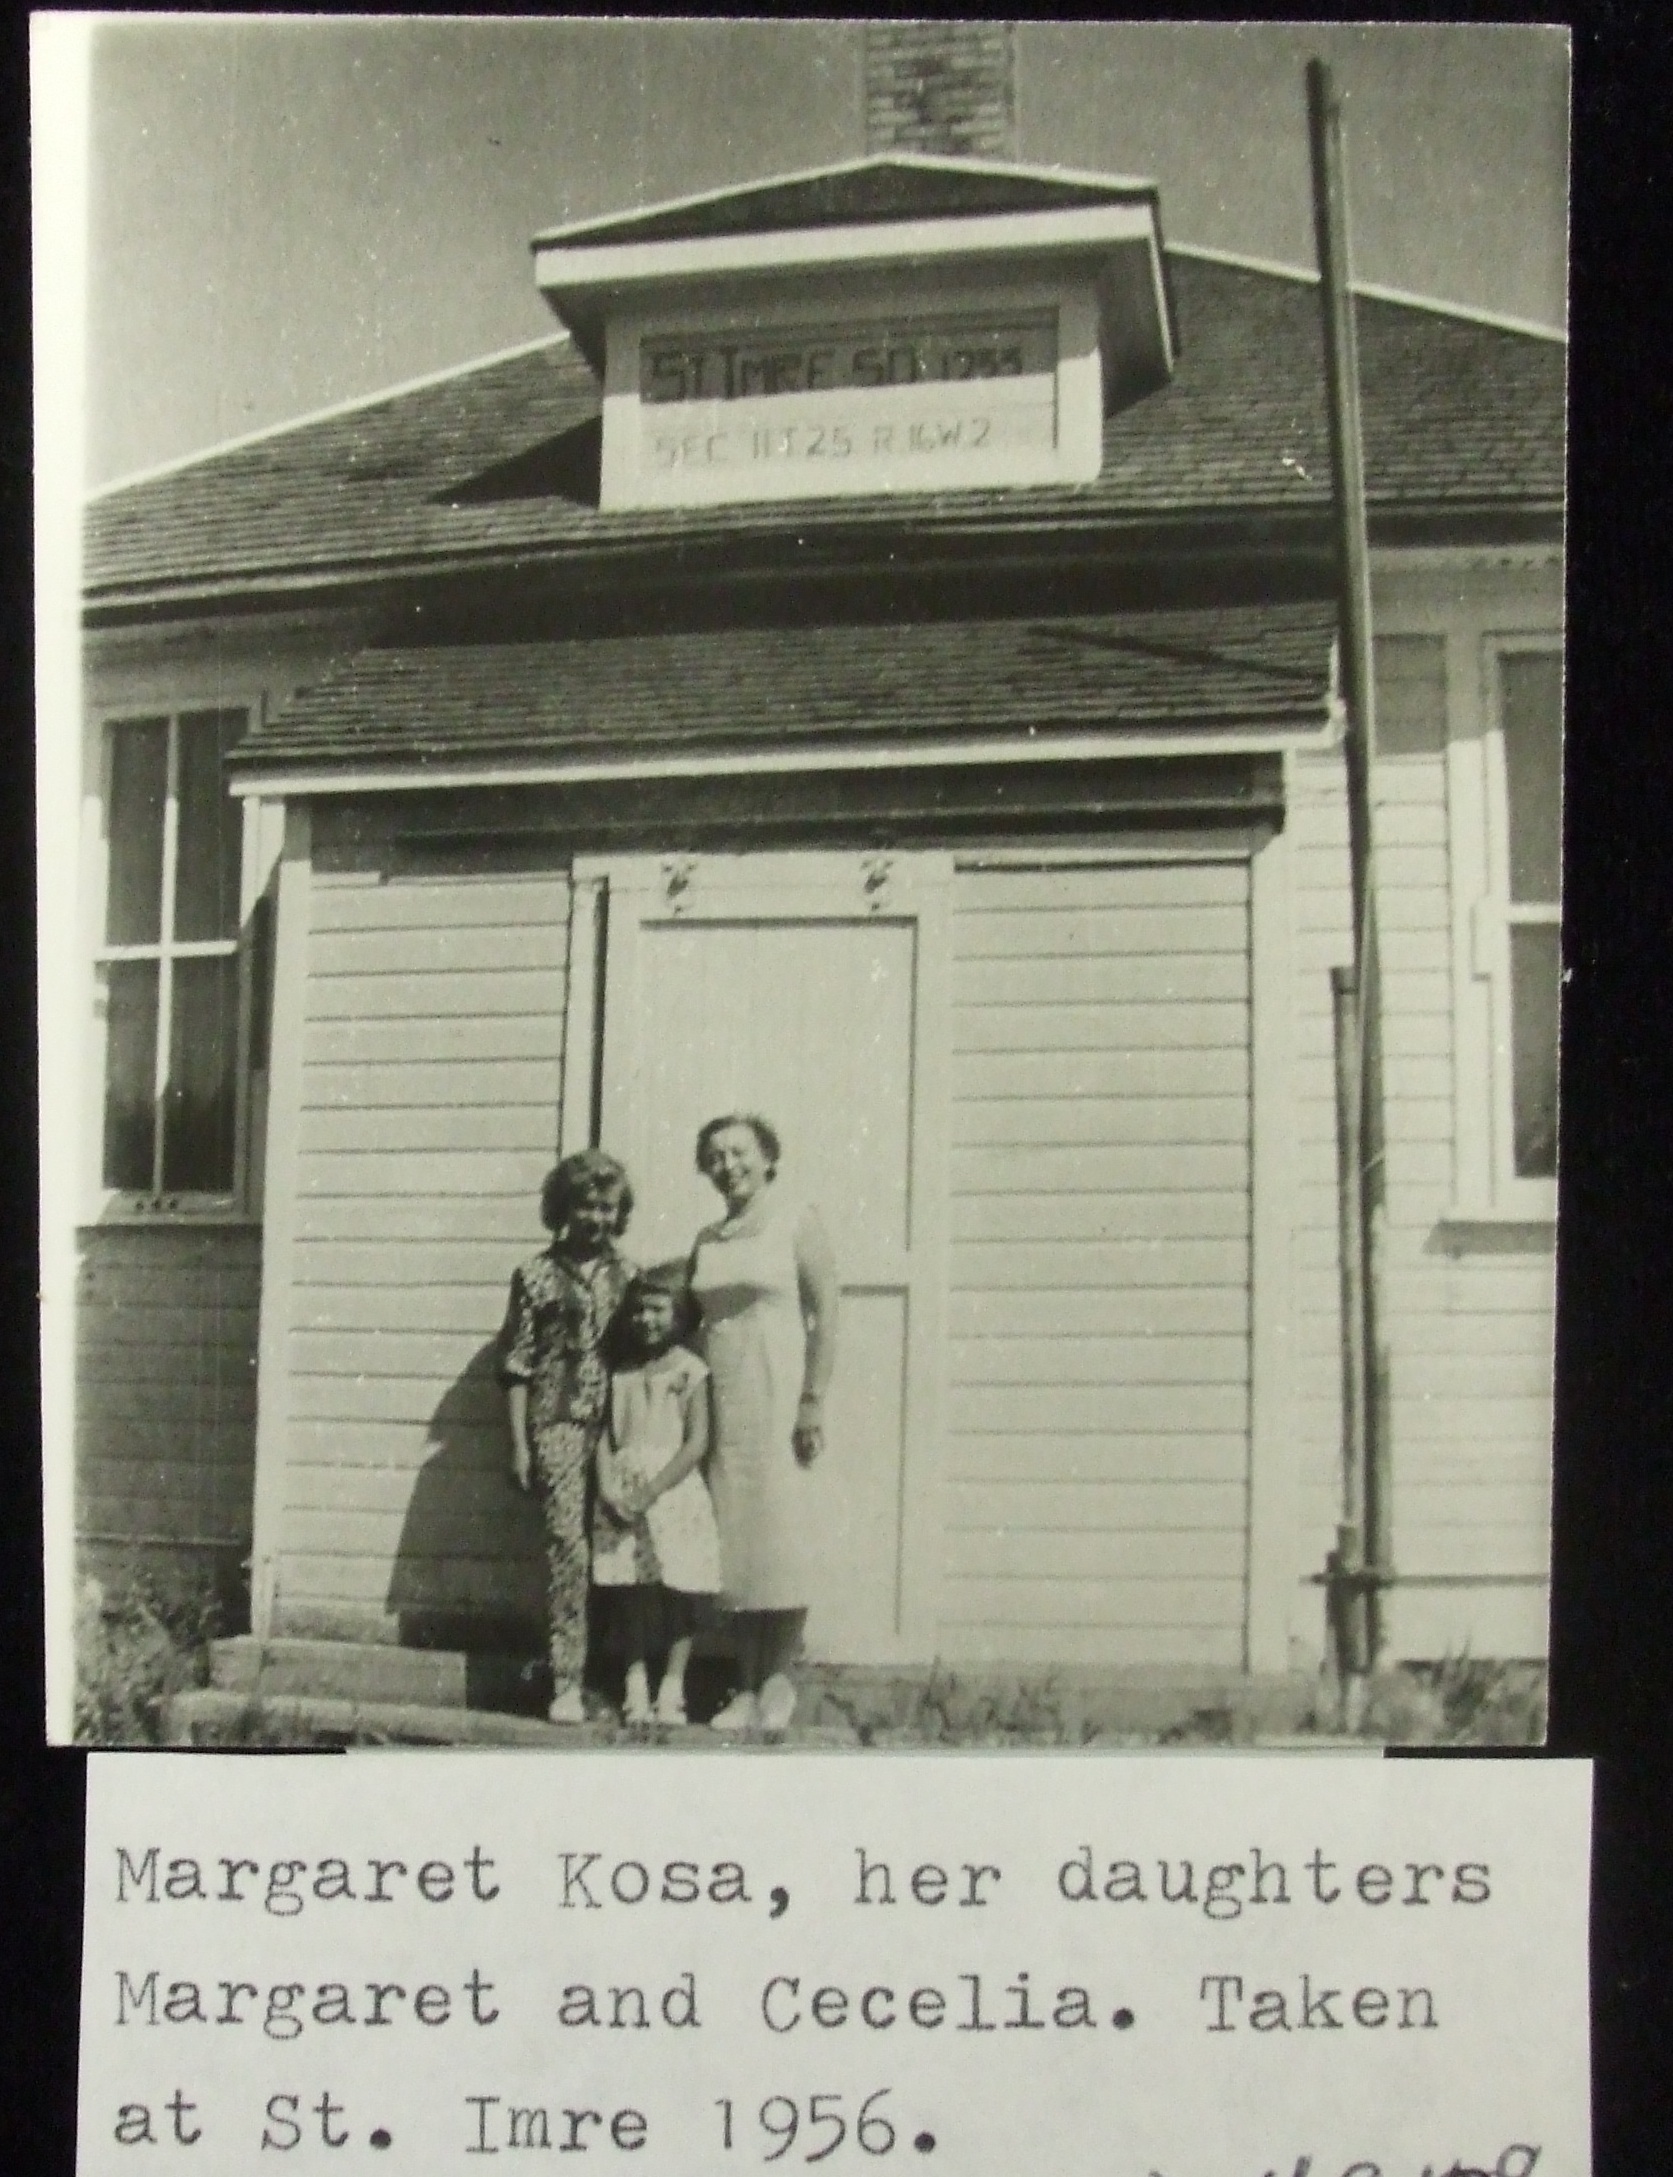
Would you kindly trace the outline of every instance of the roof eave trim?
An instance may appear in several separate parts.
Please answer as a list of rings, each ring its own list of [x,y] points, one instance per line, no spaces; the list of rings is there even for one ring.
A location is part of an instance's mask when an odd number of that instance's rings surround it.
[[[514,570],[520,573],[591,566],[601,580],[619,580],[630,564],[686,555],[699,546],[707,556],[736,544],[783,545],[784,524],[730,529],[718,536],[692,531],[606,541],[593,538],[358,562],[249,571],[213,580],[86,586],[82,610],[93,625],[119,617],[215,609],[259,609],[305,596],[348,596],[420,579],[445,579]],[[1118,543],[1164,533],[1181,540],[1280,523],[1303,537],[1329,519],[1328,503],[1322,497],[1302,504],[1272,503],[1121,515],[1070,508],[1032,516],[987,510],[967,516],[943,511],[850,523],[826,519],[812,533],[835,549],[875,548],[901,536],[949,543],[997,539],[1048,546],[1053,539]],[[1561,540],[1565,504],[1559,497],[1448,506],[1372,502],[1372,546],[1393,549],[1417,532],[1433,530],[1462,549]],[[827,561],[775,564],[788,580]]]
[[[940,175],[972,175],[1106,190],[1114,194],[1155,194],[1158,186],[1154,178],[1112,175],[1076,169],[900,150],[868,154],[831,164],[770,174],[597,217],[563,222],[534,236],[530,251],[572,246],[650,221],[701,210],[741,197],[898,167]]]
[[[1341,733],[1340,706],[1328,701],[1283,723],[1264,722],[1242,730],[1177,728],[1061,732],[1000,737],[917,740],[880,747],[845,744],[791,750],[646,753],[609,759],[426,763],[417,758],[361,764],[272,763],[233,754],[232,794],[276,799],[520,786],[558,786],[658,779],[914,769],[1182,756],[1253,755],[1330,747]]]
[[[644,289],[687,280],[764,277],[792,270],[821,270],[1070,251],[1088,252],[1141,241],[1156,247],[1155,206],[1120,202],[1101,206],[1026,212],[991,212],[950,219],[925,216],[886,222],[845,224],[677,240],[605,243],[565,248],[542,244],[535,252],[536,282],[550,299],[606,293],[618,298]]]

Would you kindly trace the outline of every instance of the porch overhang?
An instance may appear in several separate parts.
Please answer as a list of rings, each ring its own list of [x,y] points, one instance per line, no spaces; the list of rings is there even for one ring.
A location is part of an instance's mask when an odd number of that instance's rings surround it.
[[[277,795],[785,771],[844,770],[1250,752],[1317,740],[1336,729],[1333,602],[1312,600],[1006,620],[764,627],[582,639],[388,646],[365,648],[250,733],[232,757],[235,792]]]

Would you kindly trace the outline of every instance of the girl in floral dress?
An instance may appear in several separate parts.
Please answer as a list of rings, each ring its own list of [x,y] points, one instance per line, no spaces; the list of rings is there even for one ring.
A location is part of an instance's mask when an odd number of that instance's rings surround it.
[[[616,1159],[590,1148],[565,1157],[548,1176],[541,1193],[541,1217],[554,1236],[550,1246],[514,1271],[501,1343],[500,1378],[507,1396],[515,1480],[541,1502],[547,1549],[549,1643],[553,1682],[550,1720],[560,1725],[584,1722],[583,1692],[590,1565],[588,1527],[590,1481],[608,1417],[610,1384],[604,1341],[634,1273],[615,1245],[631,1214],[632,1192],[626,1171]]]

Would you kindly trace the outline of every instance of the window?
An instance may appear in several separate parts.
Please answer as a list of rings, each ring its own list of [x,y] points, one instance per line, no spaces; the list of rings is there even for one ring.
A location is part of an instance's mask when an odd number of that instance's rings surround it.
[[[247,723],[243,710],[216,709],[121,719],[106,727],[106,877],[102,937],[96,956],[105,1032],[101,1173],[104,1189],[131,1196],[231,1197],[237,1192],[242,811],[226,790],[224,759]]]
[[[1496,1204],[1515,1213],[1548,1213],[1554,1204],[1557,1134],[1560,943],[1562,659],[1555,646],[1499,641],[1490,648],[1488,685],[1491,704],[1484,752],[1488,835],[1488,889],[1477,910],[1476,970],[1491,986],[1493,1193]]]

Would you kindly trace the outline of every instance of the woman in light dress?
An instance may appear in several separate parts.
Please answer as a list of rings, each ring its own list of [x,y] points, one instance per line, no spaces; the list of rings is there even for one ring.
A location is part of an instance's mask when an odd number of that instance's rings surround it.
[[[775,1186],[781,1144],[771,1123],[753,1114],[728,1114],[708,1121],[697,1137],[697,1165],[722,1196],[727,1214],[698,1234],[691,1262],[691,1290],[701,1310],[703,1352],[711,1374],[714,1435],[707,1475],[720,1534],[722,1591],[737,1644],[741,1690],[713,1721],[719,1731],[784,1730],[794,1714],[797,1693],[788,1671],[799,1649],[820,1553],[811,1470],[824,1448],[824,1400],[835,1363],[839,1284],[831,1248],[816,1210],[784,1202]]]

